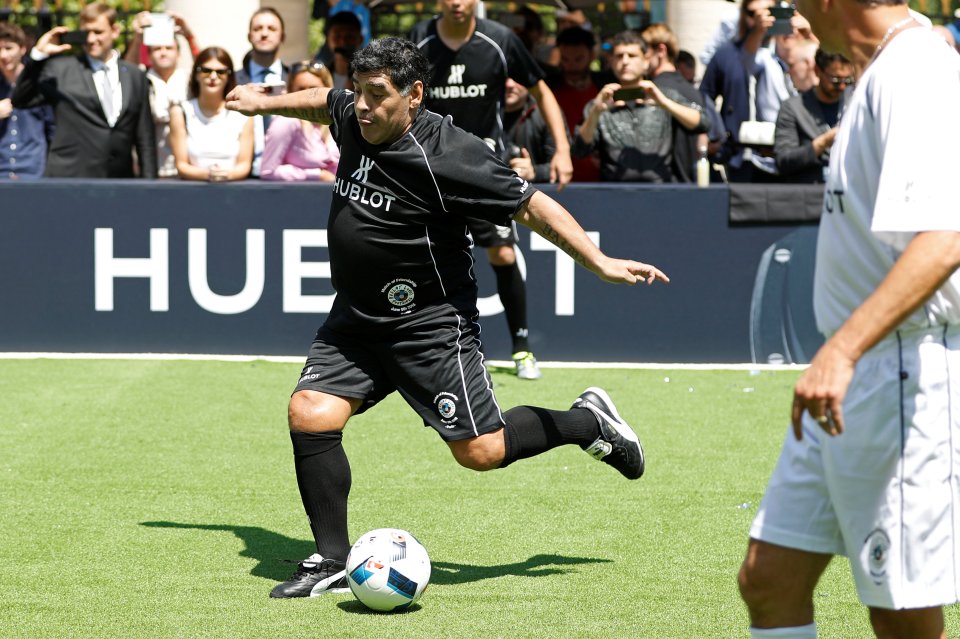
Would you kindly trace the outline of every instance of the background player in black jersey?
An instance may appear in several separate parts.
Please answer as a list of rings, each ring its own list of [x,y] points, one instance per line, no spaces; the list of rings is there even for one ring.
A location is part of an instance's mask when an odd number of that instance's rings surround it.
[[[523,406],[501,413],[479,347],[476,303],[478,294],[465,220],[471,216],[506,225],[513,218],[548,239],[602,279],[616,283],[669,281],[654,265],[607,257],[592,243],[570,214],[559,204],[510,170],[483,142],[422,107],[429,64],[414,44],[394,37],[371,42],[353,58],[355,92],[320,88],[269,98],[253,87],[239,87],[228,96],[228,108],[250,114],[284,115],[328,124],[341,152],[328,226],[331,275],[337,294],[332,310],[315,338],[289,406],[288,417],[299,489],[317,546],[317,553],[303,561],[291,578],[272,589],[271,597],[301,597],[340,591],[345,587],[344,561],[350,548],[346,510],[352,475],[342,443],[342,432],[352,415],[367,409],[395,390],[442,437],[461,466],[480,471],[492,470],[565,444],[575,444],[632,480],[641,476],[645,465],[640,441],[601,388],[588,388],[566,412]]]
[[[428,108],[442,115],[450,115],[455,125],[483,139],[502,157],[506,156],[504,129],[505,82],[508,77],[529,88],[556,142],[554,154],[550,161],[550,181],[559,183],[560,189],[570,181],[573,171],[562,111],[544,80],[544,74],[523,43],[512,30],[496,22],[475,17],[478,0],[440,0],[441,15],[415,25],[410,37],[430,61],[430,80],[425,99]],[[519,378],[536,380],[541,374],[529,346],[525,283],[519,269],[515,250],[516,236],[512,228],[497,227],[483,220],[474,220],[469,224],[476,244],[484,248],[495,273],[499,297],[503,305],[512,340],[513,357]]]

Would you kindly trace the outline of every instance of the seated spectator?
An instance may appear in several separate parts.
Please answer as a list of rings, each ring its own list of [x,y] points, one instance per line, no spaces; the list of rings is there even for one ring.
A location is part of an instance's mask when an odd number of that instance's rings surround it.
[[[221,181],[244,180],[250,173],[253,154],[253,120],[235,111],[227,111],[225,96],[236,84],[231,57],[225,50],[217,47],[211,47],[199,52],[189,84],[189,100],[171,109],[170,128],[170,142],[176,161],[177,170],[182,180]]]
[[[128,61],[135,63],[140,59],[141,47],[146,53],[146,63],[141,65],[146,71],[147,78],[150,83],[150,108],[156,128],[156,134],[158,161],[158,176],[162,178],[177,177],[176,161],[169,143],[170,125],[170,107],[187,100],[187,88],[190,78],[189,73],[179,68],[180,44],[176,37],[171,44],[142,47],[143,30],[151,25],[150,12],[142,12],[136,15],[132,23],[133,35],[125,57]],[[177,14],[169,13],[175,22],[175,34],[182,36],[189,43],[192,59],[197,53],[192,32],[184,19]]]
[[[829,162],[829,152],[837,132],[837,125],[843,108],[844,90],[854,82],[854,69],[851,63],[840,54],[829,54],[818,49],[815,58],[815,67],[818,78],[817,86],[783,103],[776,125],[775,144],[775,159],[782,180],[788,182],[825,183],[824,171]]]
[[[618,81],[604,86],[593,101],[585,106],[584,121],[574,138],[573,153],[579,157],[595,151],[600,157],[601,179],[607,181],[670,182],[674,180],[672,171],[673,145],[672,125],[675,118],[685,129],[692,130],[702,126],[703,114],[697,105],[671,89],[661,90],[654,82],[644,79],[648,64],[646,42],[633,31],[624,31],[613,39],[613,70]],[[620,89],[642,89],[644,98],[614,101],[614,92]]]
[[[46,154],[54,132],[54,118],[52,108],[48,105],[25,109],[14,108],[10,98],[18,78],[24,69],[23,60],[27,50],[27,37],[21,28],[9,22],[0,22],[0,179],[38,178],[43,175]]]
[[[571,136],[583,120],[584,107],[595,98],[601,87],[614,79],[595,73],[590,69],[595,57],[594,49],[596,41],[592,33],[578,26],[574,26],[561,31],[557,36],[555,49],[558,53],[559,67],[559,75],[551,79],[551,88],[564,115]],[[597,182],[600,178],[599,165],[594,157],[588,155],[587,157],[573,158],[573,182]]]
[[[531,97],[528,88],[507,77],[506,83],[504,124],[506,155],[505,161],[523,178],[532,182],[550,182],[550,161],[556,150],[555,143],[535,100]]]
[[[267,132],[261,168],[261,179],[280,181],[312,181],[331,182],[335,181],[340,152],[329,130],[329,126],[295,118],[274,116]],[[320,62],[308,60],[292,65],[288,78],[288,92],[294,92],[315,88],[331,88],[333,83],[329,70]]]
[[[326,66],[332,73],[334,88],[343,89],[353,89],[350,64],[353,53],[363,44],[362,25],[356,14],[351,11],[341,11],[330,16],[326,19],[324,27],[325,43],[314,58]]]

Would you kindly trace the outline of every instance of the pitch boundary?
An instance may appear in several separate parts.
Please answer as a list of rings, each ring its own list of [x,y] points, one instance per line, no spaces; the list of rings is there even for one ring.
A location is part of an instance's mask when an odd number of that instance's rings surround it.
[[[67,353],[45,352],[9,352],[0,354],[0,360],[66,359],[71,360],[115,360],[204,361],[241,362],[263,361],[279,363],[302,363],[306,358],[302,356],[235,355],[217,354],[151,353]],[[583,362],[541,361],[537,363],[541,368],[573,369],[628,369],[651,370],[734,370],[793,371],[805,369],[808,365],[790,364],[714,363],[652,363],[630,362]],[[489,366],[497,368],[513,368],[513,362],[508,360],[486,360]]]

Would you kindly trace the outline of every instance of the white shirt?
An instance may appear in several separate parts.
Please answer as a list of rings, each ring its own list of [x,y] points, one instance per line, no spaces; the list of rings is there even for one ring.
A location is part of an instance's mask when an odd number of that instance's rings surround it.
[[[814,285],[814,305],[818,328],[829,337],[878,286],[912,238],[919,232],[940,230],[960,232],[960,213],[957,209],[956,187],[959,174],[954,154],[960,146],[960,128],[955,125],[960,96],[960,56],[928,28],[916,27],[899,32],[865,71],[846,105],[833,147],[819,232]],[[960,274],[954,272],[945,285],[900,326],[909,329],[945,324],[960,324]]]
[[[88,61],[93,71],[93,81],[105,115],[109,124],[112,128],[116,123],[122,108],[122,95],[118,64],[120,57],[117,51],[113,50],[109,59],[105,62],[87,55]]]
[[[187,132],[187,147],[189,160],[192,165],[202,168],[209,168],[216,165],[224,169],[232,168],[235,164],[240,151],[240,137],[244,126],[248,118],[239,112],[223,110],[211,117],[204,115],[199,106],[197,98],[182,103]]]
[[[251,59],[249,62],[249,69],[250,81],[253,83],[279,84],[283,84],[282,73],[282,62],[278,57],[270,67],[262,67]],[[262,75],[265,68],[266,70],[266,76]]]

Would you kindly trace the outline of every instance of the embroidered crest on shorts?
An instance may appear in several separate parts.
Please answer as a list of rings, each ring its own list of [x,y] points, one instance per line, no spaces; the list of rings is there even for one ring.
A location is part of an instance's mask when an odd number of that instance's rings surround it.
[[[444,392],[440,392],[434,399],[435,405],[442,422],[447,426],[452,428],[459,418],[456,415],[458,397],[452,393]]]
[[[885,582],[887,578],[887,566],[891,545],[890,539],[886,532],[879,528],[872,531],[865,540],[861,553],[861,561],[865,570],[869,573],[875,583],[879,585]]]

